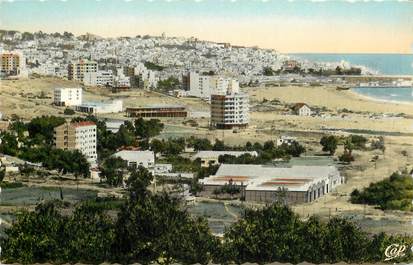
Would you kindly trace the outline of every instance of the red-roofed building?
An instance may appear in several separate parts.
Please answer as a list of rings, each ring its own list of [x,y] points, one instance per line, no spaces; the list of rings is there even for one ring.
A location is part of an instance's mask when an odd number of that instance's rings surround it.
[[[293,110],[296,115],[303,116],[310,116],[312,115],[312,111],[310,107],[306,104],[304,103],[296,103],[293,108]]]

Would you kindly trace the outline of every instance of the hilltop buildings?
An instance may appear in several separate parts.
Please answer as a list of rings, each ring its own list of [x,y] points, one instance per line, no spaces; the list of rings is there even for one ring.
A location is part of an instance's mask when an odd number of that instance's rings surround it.
[[[54,128],[54,147],[57,148],[67,150],[79,150],[87,159],[92,165],[96,164],[97,158],[97,139],[96,124],[92,122],[80,122],[76,123],[66,123]]]
[[[249,99],[247,94],[241,93],[235,93],[231,94],[225,94],[211,95],[211,126],[220,129],[247,128],[249,121]]]
[[[72,106],[81,105],[82,103],[82,88],[55,88],[54,91],[54,104],[60,106]]]
[[[204,179],[199,180],[204,189],[201,195],[208,196],[212,196],[217,189],[230,184],[240,189],[241,196],[247,201],[263,202],[270,203],[280,200],[285,200],[286,203],[293,204],[309,202],[313,201],[334,190],[339,185],[344,183],[344,179],[335,166],[302,166],[280,167],[257,165],[231,164],[222,164],[216,174]]]

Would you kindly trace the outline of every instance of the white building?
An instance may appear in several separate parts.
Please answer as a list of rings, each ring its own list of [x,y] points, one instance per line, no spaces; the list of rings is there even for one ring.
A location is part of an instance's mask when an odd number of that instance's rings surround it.
[[[151,169],[154,167],[155,163],[155,157],[154,152],[150,151],[137,151],[127,150],[123,150],[114,154],[113,156],[122,158],[123,160],[127,161],[128,166],[132,167],[136,167],[143,166],[144,168]]]
[[[75,63],[70,63],[68,66],[68,78],[69,80],[73,80],[83,82],[85,74],[90,73],[96,73],[98,70],[98,66],[96,62],[83,59],[82,59]]]
[[[55,88],[54,91],[54,104],[60,106],[72,106],[81,105],[82,103],[82,88]]]
[[[262,165],[228,164],[222,164],[215,175],[199,180],[203,185],[204,189],[202,193],[205,196],[212,196],[215,190],[230,182],[234,185],[240,187],[241,193],[245,198],[246,201],[254,201],[270,203],[279,199],[282,189],[286,192],[284,200],[289,204],[293,204],[311,202],[336,189],[336,187],[344,183],[344,179],[335,166],[303,166],[277,167]]]
[[[157,87],[158,79],[157,81],[156,72],[151,70],[150,70],[145,67],[143,63],[139,63],[134,69],[134,75],[136,76],[140,76],[141,80],[143,83],[143,87],[146,89],[152,89]]]
[[[123,120],[110,120],[106,121],[106,127],[107,131],[111,131],[113,133],[117,133],[119,130],[121,126],[125,124],[125,121]]]
[[[61,125],[54,128],[54,146],[57,148],[67,150],[79,150],[87,159],[92,165],[96,165],[97,155],[97,139],[96,124],[92,122],[88,121],[73,123],[66,123]]]
[[[289,145],[290,145],[297,141],[297,138],[295,137],[287,136],[283,135],[278,138],[277,137],[276,146],[280,146],[284,144]]]
[[[293,109],[296,115],[303,116],[310,116],[312,115],[312,111],[310,107],[304,103],[298,103],[294,105]]]
[[[111,101],[93,102],[85,102],[80,105],[76,105],[76,111],[94,114],[113,113],[118,113],[123,111],[123,101],[121,100],[115,100]]]
[[[189,89],[188,95],[192,96],[206,99],[210,99],[212,94],[226,94],[230,93],[230,94],[239,92],[239,85],[238,81],[230,78],[225,78],[221,76],[209,75],[202,75],[198,73],[194,72],[189,72],[187,76],[185,76],[184,81],[187,84],[184,84],[185,88]]]
[[[75,128],[76,143],[75,148],[81,151],[92,165],[96,164],[97,158],[97,128],[94,123],[86,122],[80,122],[78,123],[74,123],[73,125]]]
[[[211,95],[211,126],[220,129],[245,128],[248,126],[249,120],[249,98],[247,94],[241,93],[235,93],[237,94],[217,95]]]
[[[114,86],[117,87],[126,88],[130,88],[131,86],[130,79],[131,78],[122,74],[115,77]]]
[[[84,78],[83,81],[84,85],[89,86],[113,86],[114,79],[112,70],[108,70],[104,71],[105,70],[100,70],[96,72],[88,72],[84,74]]]

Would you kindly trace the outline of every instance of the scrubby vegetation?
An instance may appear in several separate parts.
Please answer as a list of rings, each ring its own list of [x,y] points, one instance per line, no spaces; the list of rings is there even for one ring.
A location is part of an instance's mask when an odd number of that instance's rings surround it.
[[[349,220],[337,218],[324,222],[315,217],[303,221],[285,205],[273,204],[259,210],[247,209],[239,221],[230,226],[225,232],[222,241],[211,234],[205,219],[192,217],[182,206],[180,200],[164,193],[152,194],[147,188],[153,177],[147,170],[140,168],[131,175],[127,182],[127,198],[123,200],[95,200],[82,202],[73,209],[65,201],[59,200],[41,204],[32,212],[24,211],[18,214],[17,219],[5,232],[7,236],[1,240],[2,250],[2,261],[9,263],[33,263],[37,262],[68,263],[91,263],[114,262],[123,264],[137,262],[148,264],[154,262],[165,264],[179,263],[188,264],[200,263],[205,264],[210,262],[227,264],[234,263],[254,262],[263,264],[276,261],[281,262],[299,263],[304,261],[316,263],[334,263],[342,261],[351,263],[378,262],[384,260],[384,250],[388,245],[396,243],[409,245],[413,244],[413,239],[406,236],[390,236],[383,233],[370,236]],[[412,260],[412,253],[406,251],[406,255],[391,261],[400,262]]]
[[[389,209],[394,210],[401,210],[410,211],[412,210],[413,190],[413,178],[407,174],[393,173],[390,177],[382,181],[375,183],[370,184],[370,186],[360,191],[356,189],[351,193],[351,202],[355,203],[372,205],[376,205],[382,209],[385,210]]]

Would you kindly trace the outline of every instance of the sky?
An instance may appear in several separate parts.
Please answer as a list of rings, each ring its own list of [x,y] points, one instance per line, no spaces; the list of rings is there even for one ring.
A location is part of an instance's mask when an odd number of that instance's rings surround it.
[[[274,49],[286,53],[298,52],[305,53],[319,52],[324,53],[413,53],[413,1],[407,0],[0,0],[0,28],[6,30],[57,32],[70,31],[77,35],[88,32],[106,37],[150,35],[184,36],[219,42],[229,42],[235,45],[255,46]]]

